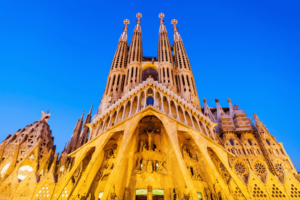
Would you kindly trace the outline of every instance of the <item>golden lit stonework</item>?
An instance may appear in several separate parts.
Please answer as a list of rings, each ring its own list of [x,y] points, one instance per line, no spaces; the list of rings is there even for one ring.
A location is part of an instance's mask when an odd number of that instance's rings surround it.
[[[141,22],[142,14],[138,13],[130,47],[128,44],[127,27],[129,20],[124,20],[125,27],[120,37],[115,55],[113,59],[102,99],[95,115],[91,117],[92,107],[84,120],[84,112],[76,124],[71,138],[60,155],[55,153],[54,139],[48,123],[51,114],[42,112],[41,119],[7,137],[0,145],[0,200],[21,199],[29,199],[44,200],[48,199],[93,200],[194,200],[203,199],[207,200],[278,199],[300,199],[300,177],[281,143],[276,140],[254,113],[254,123],[238,105],[232,105],[230,98],[227,107],[222,107],[217,98],[215,107],[209,107],[205,98],[201,107],[190,62],[177,27],[177,20],[171,20],[174,27],[173,46],[171,46],[163,19],[164,13],[159,14],[160,19],[158,53],[157,57],[143,57]]]

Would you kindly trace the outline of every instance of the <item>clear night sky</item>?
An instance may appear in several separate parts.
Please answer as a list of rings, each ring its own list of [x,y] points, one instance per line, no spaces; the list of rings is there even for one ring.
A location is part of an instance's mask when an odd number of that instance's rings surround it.
[[[0,142],[9,134],[13,134],[19,129],[40,119],[42,110],[46,111],[50,109],[51,117],[48,121],[57,145],[57,152],[61,151],[65,143],[69,141],[76,123],[85,109],[86,113],[93,104],[95,114],[104,90],[109,70],[123,26],[123,20],[127,18],[131,21],[128,32],[130,43],[136,19],[135,14],[140,11],[143,16],[141,20],[144,56],[157,56],[159,21],[158,14],[163,11],[171,45],[173,38],[173,31],[170,23],[173,18],[178,19],[178,27],[191,63],[200,99],[206,98],[210,107],[215,107],[215,96],[219,99],[222,107],[228,107],[227,98],[231,98],[233,104],[238,104],[251,117],[254,112],[279,142],[283,143],[297,170],[300,170],[299,98],[300,34],[300,1],[254,0],[248,2],[239,0],[201,0],[192,2],[187,0],[164,2],[160,1],[104,1],[52,0],[48,1],[25,1],[1,0],[0,5]]]

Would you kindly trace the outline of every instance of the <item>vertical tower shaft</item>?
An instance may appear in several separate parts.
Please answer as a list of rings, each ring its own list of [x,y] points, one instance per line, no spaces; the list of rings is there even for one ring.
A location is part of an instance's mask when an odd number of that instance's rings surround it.
[[[134,29],[133,36],[130,47],[129,46],[128,61],[128,65],[126,75],[126,91],[130,90],[133,87],[141,83],[142,71],[141,73],[143,55],[142,40],[141,24],[140,26],[141,20],[139,19],[143,16],[139,12],[136,16],[138,17],[136,25]]]
[[[176,91],[176,87],[174,77],[174,73],[173,58],[171,46],[168,38],[168,34],[165,26],[163,18],[164,18],[164,14],[160,12],[159,17],[160,18],[161,18],[160,22],[159,37],[158,51],[159,71],[159,82],[168,86],[175,91]]]
[[[101,113],[116,101],[120,98],[124,90],[124,85],[126,77],[127,56],[128,52],[128,39],[127,32],[128,28],[127,25],[129,24],[129,20],[125,19],[124,22],[125,26],[119,40],[118,46],[113,59],[106,86],[100,106],[97,112],[97,115]]]
[[[173,41],[174,48],[174,52],[176,72],[175,78],[177,87],[177,92],[181,94],[179,95],[187,101],[194,104],[198,110],[201,110],[200,104],[194,79],[194,78],[189,60],[185,49],[183,43],[182,39],[179,33],[178,32],[178,28],[176,27],[177,21],[178,20],[173,19],[172,21],[174,33],[174,43]]]

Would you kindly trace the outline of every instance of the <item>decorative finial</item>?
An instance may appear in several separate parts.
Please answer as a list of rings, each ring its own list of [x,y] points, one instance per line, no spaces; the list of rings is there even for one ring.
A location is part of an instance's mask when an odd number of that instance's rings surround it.
[[[229,98],[227,98],[227,102],[230,103],[231,103],[231,99]]]
[[[137,13],[136,16],[138,19],[138,21],[141,17],[142,19],[142,14],[141,13]]]
[[[163,17],[164,19],[165,15],[162,13],[160,13],[159,16],[159,18],[161,18],[160,22],[163,23],[164,23]]]
[[[179,30],[178,29],[176,26],[178,22],[176,19],[173,19],[171,22],[172,25],[173,23],[173,30],[175,31]]]
[[[163,19],[165,15],[162,13],[160,13],[159,16],[159,18]]]
[[[138,19],[137,20],[137,24],[140,24],[141,20],[139,19],[143,16],[142,15],[141,13],[137,13],[136,16]]]
[[[124,31],[127,31],[128,30],[128,26],[126,25],[130,24],[130,21],[127,19],[126,19],[122,22],[125,24]]]
[[[206,103],[208,101],[204,98],[203,97],[203,102]]]
[[[216,98],[215,97],[215,102],[219,102],[220,101]]]
[[[126,18],[123,22],[125,25],[126,27],[129,23],[130,25],[130,21],[127,19]]]

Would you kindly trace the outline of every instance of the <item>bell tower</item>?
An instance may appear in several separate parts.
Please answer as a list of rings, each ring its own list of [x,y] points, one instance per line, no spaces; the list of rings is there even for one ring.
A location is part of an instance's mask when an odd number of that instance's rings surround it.
[[[194,79],[189,59],[185,50],[182,39],[178,31],[177,25],[178,21],[174,18],[171,22],[172,25],[173,23],[174,36],[173,40],[175,61],[176,73],[175,78],[177,87],[177,91],[180,95],[183,98],[188,102],[194,104],[198,110],[201,110],[200,104]]]
[[[168,34],[163,19],[165,14],[161,13],[159,15],[160,21],[159,36],[158,53],[158,57],[159,67],[158,65],[159,71],[159,83],[161,83],[166,86],[170,88],[174,91],[176,91],[176,86],[174,78],[174,71],[173,58],[171,46],[168,38]]]
[[[113,59],[108,77],[106,86],[100,106],[97,112],[97,114],[101,113],[120,98],[124,90],[124,85],[126,77],[127,58],[128,50],[128,38],[127,34],[128,26],[126,26],[130,23],[128,19],[124,20],[125,27],[123,28],[123,32],[119,40],[118,46]]]
[[[141,21],[140,19],[142,16],[141,12],[136,14],[137,20],[137,22],[135,27],[134,30],[132,39],[128,54],[128,62],[126,82],[126,91],[130,90],[141,83],[142,74],[141,73],[143,54],[142,42],[142,38],[141,25],[140,26]]]

